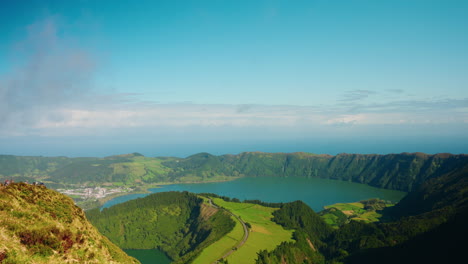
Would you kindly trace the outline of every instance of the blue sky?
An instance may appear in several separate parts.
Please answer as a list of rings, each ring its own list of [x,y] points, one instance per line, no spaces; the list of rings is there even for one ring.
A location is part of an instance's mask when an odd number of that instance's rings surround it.
[[[100,156],[137,151],[149,156],[162,155],[182,156],[204,151],[220,154],[247,151],[301,151],[335,154],[341,152],[388,153],[409,151],[468,153],[468,18],[468,1],[407,0],[285,1],[222,0],[204,1],[26,1],[0,0],[0,153],[30,155]]]

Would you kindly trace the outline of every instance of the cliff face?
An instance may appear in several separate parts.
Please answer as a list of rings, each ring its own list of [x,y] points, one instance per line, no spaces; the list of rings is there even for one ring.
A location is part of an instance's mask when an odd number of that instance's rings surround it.
[[[335,156],[304,153],[269,153],[248,152],[237,155],[231,155],[215,156],[204,153],[197,154],[184,159],[173,161],[163,162],[162,164],[173,169],[168,175],[174,179],[187,175],[193,175],[208,178],[213,174],[218,175],[256,177],[269,176],[292,177],[314,177],[350,181],[367,184],[377,187],[405,191],[413,190],[427,180],[436,177],[459,170],[468,163],[468,155],[437,154],[431,155],[420,153],[407,153],[383,155],[349,154],[340,154]]]
[[[23,183],[14,183],[7,186],[0,186],[0,263],[140,263],[136,260],[128,256],[119,248],[102,235],[88,222],[82,209],[76,206],[71,198],[42,186],[36,186]]]
[[[409,193],[395,206],[389,209],[392,214],[396,216],[417,215],[446,208],[450,208],[454,210],[461,210],[461,208],[468,209],[468,164],[454,171],[441,176],[442,177],[433,178],[423,183],[420,187]]]

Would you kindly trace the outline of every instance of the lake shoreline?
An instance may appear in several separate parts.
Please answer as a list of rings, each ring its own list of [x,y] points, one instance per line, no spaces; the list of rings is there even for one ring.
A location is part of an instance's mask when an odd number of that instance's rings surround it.
[[[136,191],[126,192],[114,193],[105,197],[97,199],[97,206],[95,206],[91,208],[87,208],[84,210],[90,210],[98,207],[102,207],[105,203],[113,199],[127,195],[138,194],[148,194],[155,193],[150,191],[150,189],[154,189],[161,188],[165,186],[176,184],[202,184],[209,183],[230,182],[244,177],[232,177],[232,179],[220,180],[206,181],[200,182],[196,181],[192,182],[165,182],[150,184],[146,184],[142,186],[140,186],[136,187],[140,190]]]
[[[346,203],[375,198],[391,201],[396,203],[408,193],[404,192],[374,187],[370,185],[338,180],[315,178],[289,177],[287,178],[281,177],[242,177],[226,181],[166,183],[153,184],[145,187],[145,192],[136,192],[128,197],[130,199],[119,199],[112,201],[112,200],[126,195],[125,193],[108,200],[101,205],[102,209],[125,201],[142,197],[146,194],[170,191],[187,191],[195,193],[214,193],[221,196],[225,196],[242,200],[260,200],[266,202],[289,202],[295,200],[302,200],[317,212],[322,211],[325,206],[337,203]],[[261,189],[268,190],[263,192]]]

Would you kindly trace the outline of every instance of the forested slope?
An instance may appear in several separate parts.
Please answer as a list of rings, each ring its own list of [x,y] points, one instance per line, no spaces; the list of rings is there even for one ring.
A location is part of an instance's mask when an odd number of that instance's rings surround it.
[[[431,155],[420,153],[409,153],[382,155],[340,154],[335,156],[323,155],[317,155],[306,153],[269,153],[249,152],[236,155],[215,156],[205,153],[196,154],[185,159],[163,162],[162,164],[173,169],[168,175],[174,179],[187,174],[192,174],[207,177],[211,174],[256,177],[269,176],[292,177],[315,177],[350,181],[367,184],[377,187],[405,191],[409,191],[423,183],[427,179],[440,176],[446,173],[455,171],[468,163],[468,155],[439,154]]]
[[[130,201],[107,208],[102,211],[98,208],[88,211],[87,215],[91,222],[107,237],[122,248],[129,249],[147,249],[158,248],[162,250],[177,263],[186,263],[196,256],[206,246],[222,237],[234,227],[234,223],[226,212],[217,209],[203,203],[202,199],[193,194],[185,192],[168,192],[152,194],[146,197]]]
[[[464,258],[464,248],[467,243],[468,228],[466,224],[468,220],[468,166],[466,165],[457,170],[429,180],[410,193],[394,207],[387,208],[382,212],[388,221],[377,223],[367,223],[359,221],[353,221],[343,225],[338,229],[321,236],[315,230],[328,230],[320,227],[324,224],[319,221],[305,225],[309,228],[301,228],[301,233],[296,232],[297,242],[285,244],[271,252],[261,252],[256,263],[295,263],[294,258],[315,263],[333,263],[337,262],[352,263],[453,263]],[[311,219],[314,214],[306,210],[287,210],[287,221],[275,217],[275,221],[291,227],[304,225],[303,217],[308,215]],[[315,241],[317,252],[308,248],[303,236]]]
[[[301,201],[294,202],[283,204],[281,208],[274,213],[273,221],[281,225],[285,228],[296,230],[293,234],[293,239],[297,242],[284,242],[274,250],[270,252],[264,250],[259,252],[256,263],[305,263],[323,263],[325,259],[319,249],[326,245],[322,241],[332,233],[332,228],[325,223],[311,208]]]

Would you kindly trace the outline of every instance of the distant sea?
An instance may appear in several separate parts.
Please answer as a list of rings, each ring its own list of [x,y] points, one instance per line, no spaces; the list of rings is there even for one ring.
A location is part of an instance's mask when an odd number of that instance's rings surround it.
[[[304,152],[335,155],[341,153],[378,154],[384,154],[408,152],[421,152],[432,154],[445,152],[455,154],[468,153],[468,140],[463,140],[459,138],[442,138],[426,140],[422,138],[386,140],[385,141],[373,139],[339,140],[326,139],[318,140],[256,141],[241,141],[187,142],[151,143],[151,141],[134,143],[124,140],[119,142],[95,140],[91,142],[84,140],[65,138],[57,141],[49,139],[38,139],[32,142],[28,140],[4,140],[0,139],[0,154],[31,156],[57,156],[80,157],[100,157],[137,152],[149,157],[164,156],[185,157],[202,152],[207,152],[214,155],[233,154],[249,151],[276,152]]]

